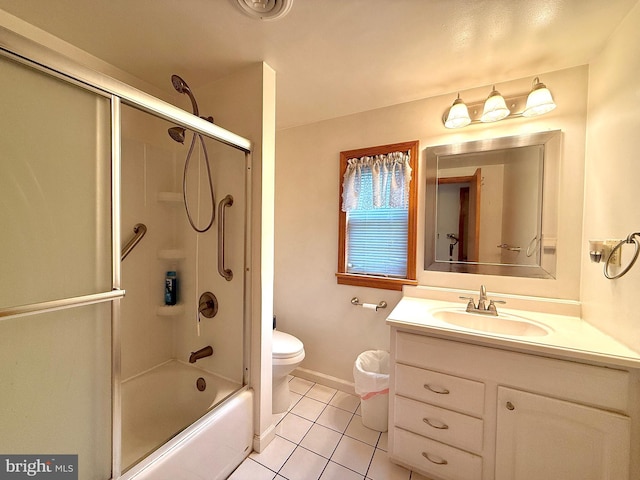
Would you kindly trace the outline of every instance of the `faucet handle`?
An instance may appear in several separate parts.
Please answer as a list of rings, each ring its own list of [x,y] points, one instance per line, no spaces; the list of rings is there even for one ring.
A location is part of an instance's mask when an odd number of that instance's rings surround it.
[[[490,300],[488,305],[487,310],[488,311],[497,316],[498,315],[496,305],[494,304],[505,304],[508,302],[501,300]]]
[[[460,296],[459,298],[464,300],[468,300],[467,309],[466,307],[467,312],[476,310],[476,309],[473,297]]]

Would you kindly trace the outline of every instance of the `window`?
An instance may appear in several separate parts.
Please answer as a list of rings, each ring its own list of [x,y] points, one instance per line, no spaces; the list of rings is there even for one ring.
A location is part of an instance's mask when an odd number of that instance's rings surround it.
[[[416,246],[416,225],[417,193],[416,189],[418,141],[340,152],[340,178],[339,251],[337,281],[341,284],[400,290],[404,284],[417,285],[415,264]]]

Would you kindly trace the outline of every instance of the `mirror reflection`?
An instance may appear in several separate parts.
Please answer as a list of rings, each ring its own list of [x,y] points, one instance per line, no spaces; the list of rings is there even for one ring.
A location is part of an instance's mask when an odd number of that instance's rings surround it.
[[[435,207],[426,211],[434,217],[427,220],[428,236],[425,269],[432,270],[552,278],[555,271],[555,237],[556,209],[555,205],[558,153],[549,142],[560,135],[558,131],[486,140],[427,148],[427,170],[432,173],[427,186],[427,203],[431,198]]]

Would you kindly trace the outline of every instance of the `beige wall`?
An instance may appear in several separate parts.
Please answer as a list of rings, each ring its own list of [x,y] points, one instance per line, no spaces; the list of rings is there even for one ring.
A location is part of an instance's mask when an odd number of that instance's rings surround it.
[[[640,314],[637,307],[640,288],[640,262],[625,276],[616,280],[607,280],[602,273],[602,264],[591,264],[586,253],[589,239],[624,238],[630,233],[640,231],[640,214],[638,188],[640,172],[640,2],[633,9],[619,27],[600,56],[590,65],[588,128],[586,155],[586,173],[583,251],[582,297],[584,318],[637,351],[640,350]],[[628,245],[624,250],[626,255],[632,253],[633,247]]]
[[[304,342],[307,355],[301,367],[352,382],[352,365],[359,352],[370,349],[388,349],[389,331],[384,319],[401,297],[401,292],[337,285],[334,275],[337,264],[337,239],[339,175],[338,171],[339,151],[413,140],[420,140],[420,186],[425,185],[423,162],[424,149],[429,146],[540,131],[560,129],[564,132],[560,201],[561,226],[558,235],[558,272],[556,280],[542,280],[419,271],[420,284],[477,289],[483,282],[489,291],[578,299],[579,291],[582,204],[588,68],[584,66],[560,71],[541,74],[541,79],[553,92],[558,108],[549,114],[535,119],[513,119],[490,125],[475,125],[455,131],[445,129],[441,121],[442,112],[450,106],[455,97],[454,93],[285,130],[277,131],[276,196],[275,304],[279,329],[296,335]],[[505,96],[525,93],[530,89],[532,77],[495,85]],[[356,295],[364,302],[386,301],[390,308],[376,312],[352,306],[349,300]],[[488,86],[461,92],[461,97],[470,103],[483,100],[492,87]],[[418,262],[419,269],[423,262],[422,238],[420,234]],[[424,208],[420,209],[419,231],[424,232]]]
[[[265,63],[258,63],[202,88],[202,111],[213,116],[216,124],[247,138],[254,142],[251,163],[251,221],[249,226],[253,240],[250,255],[253,274],[250,289],[251,293],[250,302],[252,312],[251,351],[255,354],[250,357],[251,375],[250,382],[257,394],[255,398],[255,423],[256,439],[253,447],[259,452],[273,435],[271,408],[271,332],[273,305],[273,285],[274,269],[273,265],[275,130],[275,95],[276,75],[274,70]]]

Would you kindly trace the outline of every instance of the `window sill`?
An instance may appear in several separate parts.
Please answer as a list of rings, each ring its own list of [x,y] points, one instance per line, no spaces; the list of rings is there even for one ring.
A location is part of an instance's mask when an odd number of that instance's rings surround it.
[[[404,285],[418,285],[418,280],[382,277],[342,273],[336,273],[337,283],[339,284],[375,288],[401,291]]]

